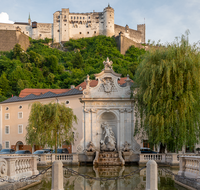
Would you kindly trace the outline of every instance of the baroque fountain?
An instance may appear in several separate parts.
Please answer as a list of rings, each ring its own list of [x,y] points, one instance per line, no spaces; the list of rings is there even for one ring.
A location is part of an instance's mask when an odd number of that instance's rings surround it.
[[[97,85],[92,87],[89,85],[91,81],[88,74],[86,81],[86,87],[83,91],[83,97],[79,99],[83,106],[82,121],[82,139],[76,148],[79,155],[79,162],[93,162],[93,165],[106,166],[118,166],[125,165],[126,162],[136,162],[139,160],[140,146],[137,142],[134,137],[134,99],[130,99],[131,88],[131,81],[128,75],[123,79],[125,83],[121,84],[119,83],[121,74],[115,73],[112,67],[112,61],[107,60],[103,62],[104,68],[101,73],[95,74]]]

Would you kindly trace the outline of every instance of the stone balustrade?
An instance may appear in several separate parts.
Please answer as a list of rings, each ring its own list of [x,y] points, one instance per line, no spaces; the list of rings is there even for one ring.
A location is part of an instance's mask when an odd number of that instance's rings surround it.
[[[199,171],[200,163],[200,156],[180,156],[180,162],[179,164],[180,168],[178,174],[178,175],[185,176],[191,178],[200,178],[200,169]]]
[[[32,175],[38,174],[37,165],[37,157],[35,156],[16,156],[11,155],[13,156],[0,156],[0,177],[6,177],[6,176],[10,179],[16,179],[24,177],[28,177]]]
[[[164,153],[162,154],[140,154],[139,166],[140,165],[144,165],[150,160],[154,160],[158,163],[166,164],[172,166],[179,166],[179,157],[184,156],[188,156],[190,157],[196,155],[193,153],[180,154],[174,153],[170,153],[164,154]]]
[[[42,155],[38,155],[37,163],[40,165],[45,165],[50,164],[56,160],[59,160],[66,164],[70,163],[73,164],[79,164],[78,157],[78,155],[76,154],[40,154]]]

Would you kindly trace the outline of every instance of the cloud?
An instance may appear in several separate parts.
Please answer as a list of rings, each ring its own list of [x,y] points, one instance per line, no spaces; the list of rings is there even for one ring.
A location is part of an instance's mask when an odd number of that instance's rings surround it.
[[[6,23],[13,24],[14,22],[9,20],[9,15],[6,13],[5,12],[1,12],[0,15],[0,23]]]

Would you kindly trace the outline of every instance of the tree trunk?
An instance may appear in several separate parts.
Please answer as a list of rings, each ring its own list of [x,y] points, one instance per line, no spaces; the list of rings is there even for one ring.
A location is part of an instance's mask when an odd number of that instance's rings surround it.
[[[54,134],[56,135],[55,146],[55,153],[57,153],[57,140],[58,136],[57,138],[57,132]]]
[[[166,145],[164,143],[164,146],[161,142],[160,147],[160,152],[158,153],[165,153],[165,151]]]

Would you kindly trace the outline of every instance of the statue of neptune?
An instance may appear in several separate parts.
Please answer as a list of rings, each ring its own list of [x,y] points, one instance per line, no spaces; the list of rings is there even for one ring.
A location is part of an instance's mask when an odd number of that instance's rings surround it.
[[[105,121],[103,124],[102,122],[102,126],[104,137],[104,143],[106,144],[107,149],[111,151],[116,150],[115,146],[116,142],[116,140],[113,132],[111,127],[109,127],[109,126]],[[105,143],[106,139],[107,141],[107,143]]]

